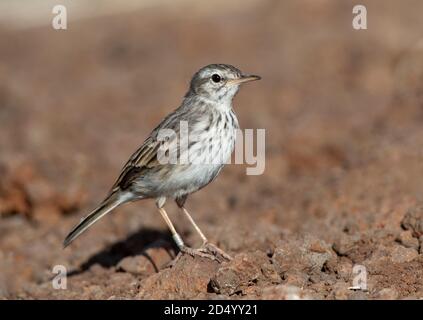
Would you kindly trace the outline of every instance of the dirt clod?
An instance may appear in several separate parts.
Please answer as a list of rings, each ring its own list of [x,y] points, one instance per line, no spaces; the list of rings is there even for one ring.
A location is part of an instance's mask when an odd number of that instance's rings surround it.
[[[412,231],[410,230],[405,231],[401,232],[398,238],[399,243],[408,248],[412,248],[416,250],[420,249],[419,248],[419,242],[418,238],[414,237]]]
[[[377,293],[377,299],[386,300],[394,300],[398,298],[398,293],[396,290],[389,288],[384,288]]]
[[[147,299],[169,299],[182,298],[189,299],[194,298],[202,293],[207,292],[210,280],[219,267],[219,263],[206,258],[193,257],[185,255],[180,258],[178,262],[174,267],[165,269],[158,273],[152,275],[141,282],[139,292],[136,298]]]
[[[210,286],[216,293],[229,295],[245,293],[248,287],[256,285],[259,282],[280,282],[279,278],[268,258],[263,252],[257,251],[251,253],[243,253],[236,255],[232,261],[221,266],[214,277],[210,280]]]
[[[414,236],[418,238],[419,237],[423,235],[423,207],[417,207],[409,210],[402,221],[402,225],[406,230],[410,230],[412,231]]]
[[[278,243],[272,258],[275,267],[279,274],[283,276],[287,272],[294,270],[307,273],[316,273],[321,271],[324,265],[332,257],[333,252],[328,244],[323,241],[309,237],[305,237],[286,241],[281,241]],[[296,268],[292,268],[295,264]]]
[[[311,292],[300,288],[295,286],[285,285],[278,285],[264,288],[260,297],[261,299],[268,300],[309,300],[313,299]]]
[[[415,249],[411,248],[406,248],[402,246],[395,246],[391,253],[391,257],[392,261],[396,263],[400,263],[409,262],[418,257],[419,254]]]

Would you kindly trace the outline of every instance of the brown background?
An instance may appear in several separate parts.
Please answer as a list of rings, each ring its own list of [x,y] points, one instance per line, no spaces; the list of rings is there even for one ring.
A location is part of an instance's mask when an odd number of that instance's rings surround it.
[[[41,18],[26,26],[23,16],[13,19],[2,11],[0,36],[0,298],[256,298],[279,299],[296,296],[333,299],[423,298],[422,210],[423,170],[422,156],[423,138],[422,88],[423,78],[423,26],[421,1],[360,1],[368,8],[368,30],[356,31],[351,26],[353,1],[217,1],[213,5],[190,1],[163,3],[97,16],[79,17],[68,10],[68,31],[55,31]],[[105,218],[65,251],[61,246],[64,236],[79,219],[102,200],[126,160],[159,121],[179,104],[192,74],[203,65],[217,62],[233,64],[245,72],[262,75],[263,80],[243,87],[234,102],[242,128],[266,128],[266,170],[262,176],[246,176],[244,166],[230,164],[213,184],[191,196],[187,206],[210,239],[235,257],[233,262],[223,265],[200,259],[184,258],[172,269],[163,267],[173,249],[164,223],[150,201],[126,205]],[[356,264],[366,265],[369,291],[349,291],[353,279],[352,268]],[[67,280],[68,290],[54,290],[51,285],[52,269],[55,264],[64,265],[72,274]],[[198,245],[199,241],[173,203],[168,210],[190,245]],[[42,13],[51,19],[51,7]]]

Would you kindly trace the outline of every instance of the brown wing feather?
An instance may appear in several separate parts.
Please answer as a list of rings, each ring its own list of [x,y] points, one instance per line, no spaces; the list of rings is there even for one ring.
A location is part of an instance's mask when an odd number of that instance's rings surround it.
[[[158,151],[162,143],[162,142],[150,136],[132,156],[123,168],[119,177],[113,186],[112,191],[119,187],[122,190],[124,190],[130,186],[134,180],[138,178],[142,175],[144,171],[154,169],[152,168],[159,169],[156,167],[165,167],[166,165],[159,161],[158,156]],[[172,136],[167,142],[167,148],[173,150],[177,150],[178,146],[178,140],[176,136]]]
[[[153,167],[158,164],[157,159],[157,151],[160,145],[160,142],[156,141],[149,137],[137,150],[131,157],[122,169],[120,174],[113,186],[112,189],[113,190],[119,187],[120,189],[125,190],[133,181],[137,177],[139,177],[143,170]]]
[[[157,153],[162,142],[157,139],[160,129],[164,128],[173,130],[176,135],[169,137],[170,139],[166,142],[169,148],[178,148],[178,141],[177,137],[179,134],[180,127],[179,126],[180,120],[187,120],[188,114],[187,110],[183,109],[180,107],[163,119],[161,123],[154,129],[150,135],[130,158],[123,168],[119,177],[113,186],[112,191],[119,187],[123,190],[132,184],[132,182],[142,174],[144,170],[148,170],[160,166],[165,166],[157,159]]]

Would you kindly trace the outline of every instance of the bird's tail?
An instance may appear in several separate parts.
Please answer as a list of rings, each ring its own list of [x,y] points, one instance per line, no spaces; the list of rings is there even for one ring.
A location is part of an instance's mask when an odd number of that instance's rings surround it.
[[[128,201],[128,198],[123,195],[121,191],[114,191],[95,209],[78,224],[73,229],[67,236],[63,242],[63,246],[66,247],[75,239],[98,220],[115,208],[121,204]]]

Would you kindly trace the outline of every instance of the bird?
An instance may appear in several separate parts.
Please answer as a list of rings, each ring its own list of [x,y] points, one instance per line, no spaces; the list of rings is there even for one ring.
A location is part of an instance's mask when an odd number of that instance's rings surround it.
[[[104,200],[72,229],[63,242],[64,249],[92,225],[112,210],[126,203],[146,199],[154,199],[158,210],[165,222],[179,251],[177,258],[184,254],[196,255],[218,261],[231,260],[231,256],[226,253],[215,245],[211,244],[198,226],[184,205],[189,195],[203,188],[213,181],[230,158],[235,146],[236,132],[239,128],[238,120],[233,108],[232,102],[241,85],[251,81],[260,80],[261,76],[244,74],[237,68],[228,64],[211,64],[203,67],[193,75],[186,93],[179,107],[165,117],[132,155],[122,169],[119,176]],[[180,235],[176,230],[165,209],[166,200],[174,200],[203,241],[201,247],[195,249],[186,245]],[[183,134],[187,136],[188,143],[182,143]]]

